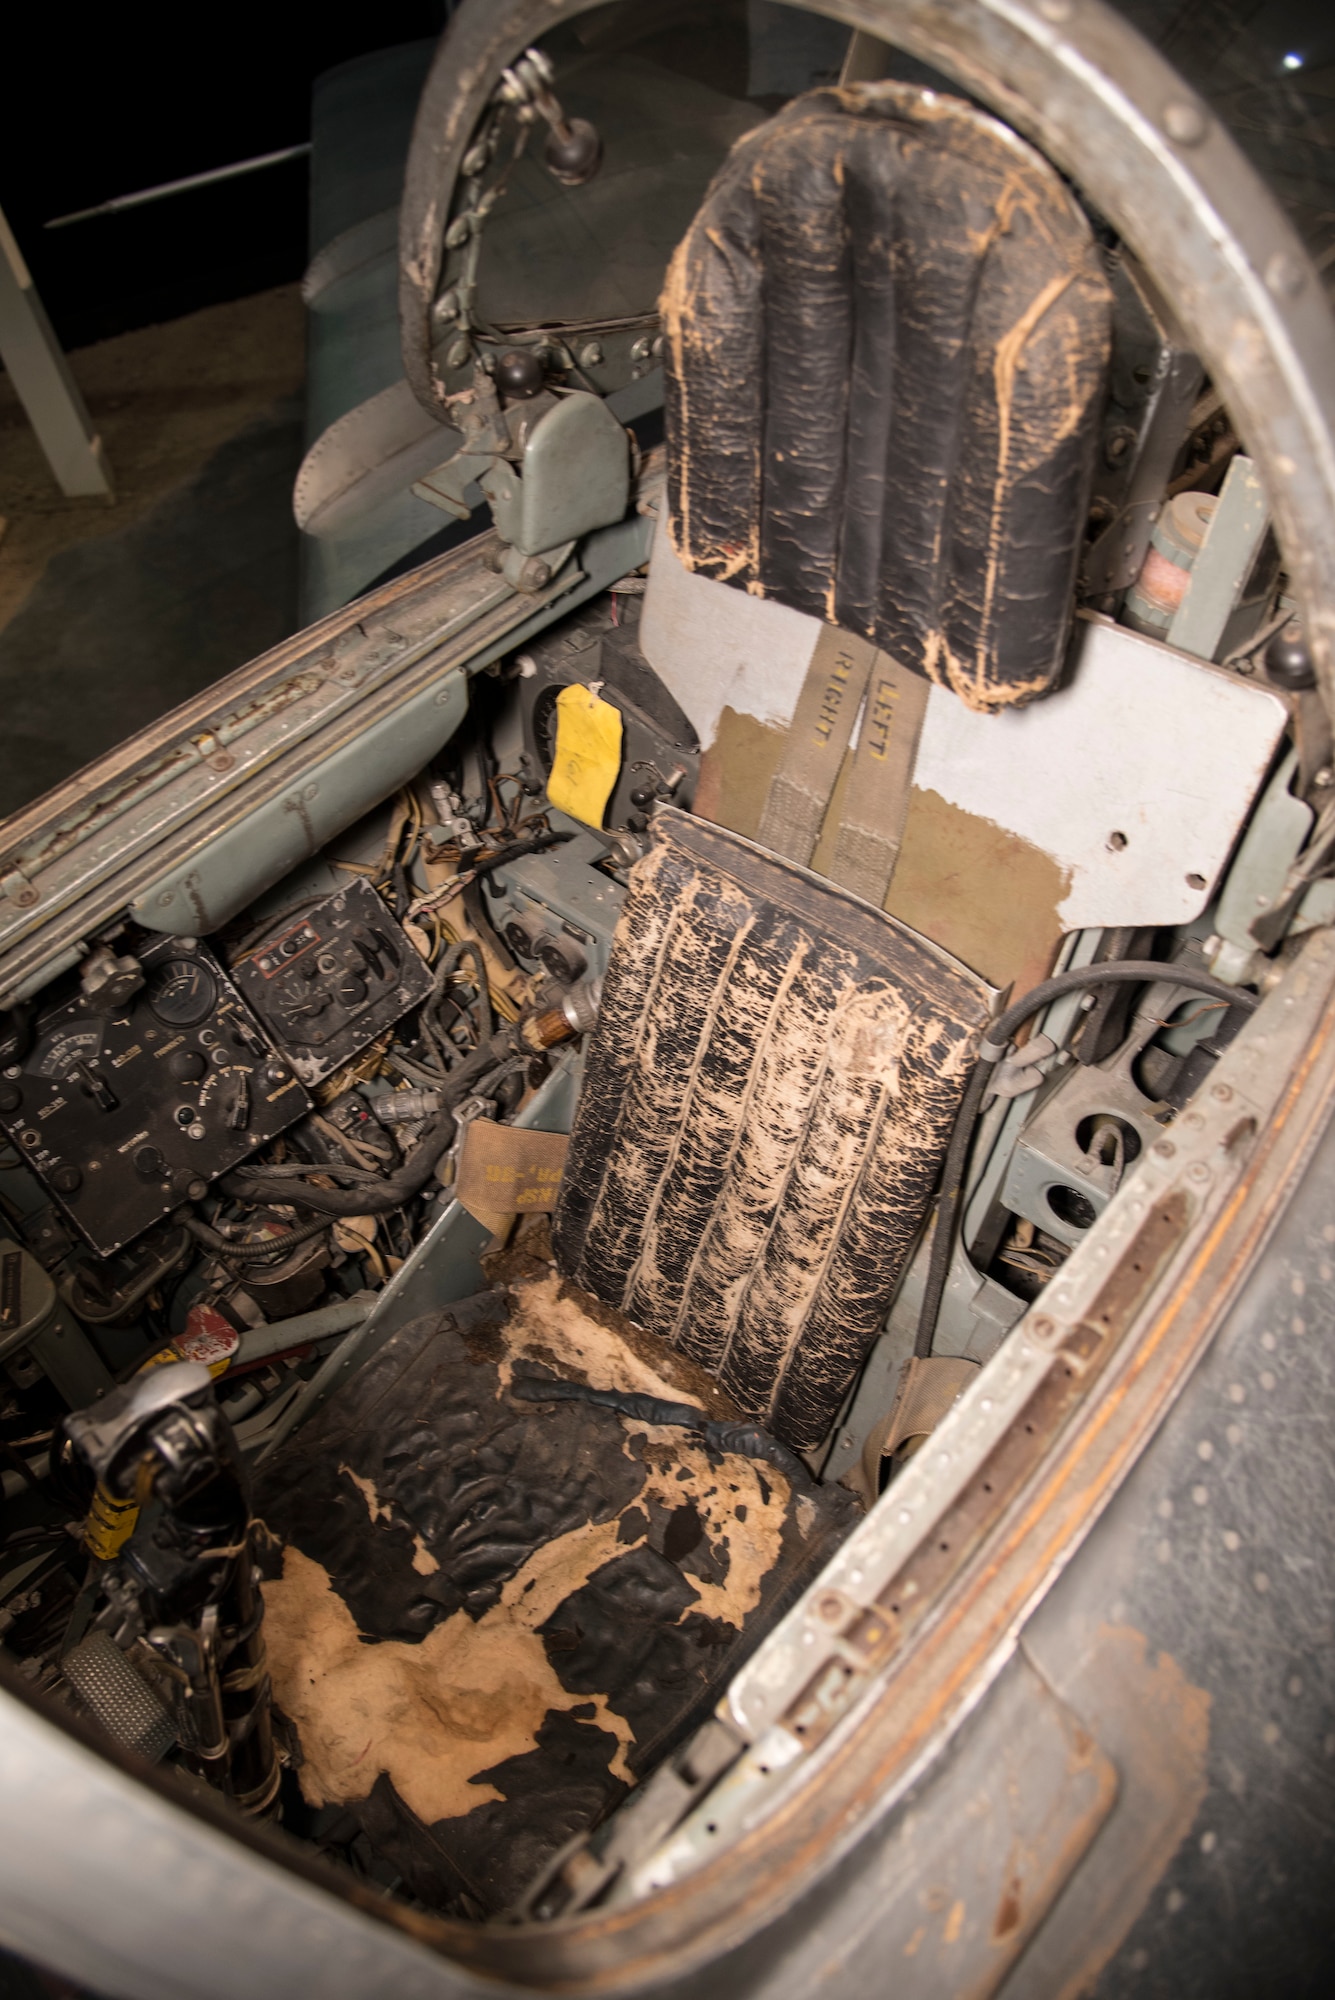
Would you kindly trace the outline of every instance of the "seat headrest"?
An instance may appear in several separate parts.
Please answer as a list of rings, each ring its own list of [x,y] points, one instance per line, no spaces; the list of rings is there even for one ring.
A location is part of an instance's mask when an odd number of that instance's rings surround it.
[[[1110,295],[1088,222],[1055,169],[1014,133],[967,103],[893,81],[812,92],[736,143],[669,267],[663,299],[672,541],[686,566],[860,634],[981,710],[1027,702],[1047,692],[1060,673],[1088,504],[1096,425],[1109,354]]]

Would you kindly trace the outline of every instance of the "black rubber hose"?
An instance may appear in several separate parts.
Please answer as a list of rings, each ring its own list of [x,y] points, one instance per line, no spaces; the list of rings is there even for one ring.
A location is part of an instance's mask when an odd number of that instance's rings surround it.
[[[222,1182],[225,1193],[248,1202],[297,1203],[322,1215],[339,1216],[386,1213],[403,1205],[424,1188],[455,1133],[454,1110],[490,1072],[519,1054],[530,1054],[517,1040],[517,1029],[507,1026],[450,1072],[437,1088],[443,1100],[441,1109],[428,1121],[411,1153],[393,1174],[379,1178],[374,1185],[348,1189],[324,1188],[299,1179],[267,1175],[263,1169],[236,1168]],[[312,1166],[311,1173],[325,1171]]]
[[[794,1453],[762,1429],[744,1421],[711,1420],[702,1408],[655,1397],[646,1393],[600,1389],[567,1380],[525,1377],[513,1381],[510,1394],[525,1402],[578,1401],[606,1408],[645,1424],[688,1429],[698,1433],[717,1451],[735,1453],[771,1463],[797,1484],[805,1484],[811,1475]]]
[[[191,1212],[181,1216],[182,1225],[195,1240],[225,1259],[246,1263],[261,1263],[278,1261],[297,1246],[325,1232],[329,1226],[328,1220],[317,1220],[291,1227],[285,1224],[282,1235],[260,1241],[242,1242],[226,1237]]]
[[[545,830],[532,835],[522,836],[471,866],[471,873],[476,880],[513,861],[569,841],[575,837],[572,830]]]
[[[1063,971],[1033,988],[991,1023],[956,1117],[940,1181],[936,1217],[924,1295],[914,1345],[915,1358],[930,1357],[954,1247],[959,1199],[982,1101],[994,1071],[1020,1025],[1060,997],[1095,985],[1163,982],[1225,1001],[1229,1007],[1251,1012],[1259,1004],[1258,997],[1229,986],[1204,971],[1163,961],[1128,960]]]
[[[436,969],[433,991],[428,1004],[433,1014],[443,997],[446,983],[464,960],[471,960],[477,996],[477,1031],[480,1042],[488,1040],[495,1031],[495,1021],[490,998],[485,961],[480,942],[467,938],[454,943],[442,957]]]

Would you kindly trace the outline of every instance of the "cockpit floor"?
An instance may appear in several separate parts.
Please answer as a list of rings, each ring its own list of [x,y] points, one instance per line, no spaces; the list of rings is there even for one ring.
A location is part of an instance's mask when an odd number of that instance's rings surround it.
[[[265,1631],[275,1699],[300,1747],[299,1785],[308,1807],[344,1805],[411,1893],[435,1907],[480,1915],[505,1910],[571,1837],[595,1825],[711,1710],[727,1681],[853,1524],[851,1496],[748,1456],[712,1450],[701,1436],[580,1402],[534,1403],[513,1393],[523,1378],[557,1378],[682,1401],[680,1363],[664,1350],[662,1372],[631,1339],[586,1312],[573,1288],[553,1275],[484,1294],[402,1328],[259,1475],[255,1505],[268,1531]]]

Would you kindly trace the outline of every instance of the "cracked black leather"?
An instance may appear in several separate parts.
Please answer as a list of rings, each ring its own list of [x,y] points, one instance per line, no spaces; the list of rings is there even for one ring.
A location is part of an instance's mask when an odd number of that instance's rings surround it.
[[[1088,223],[1057,173],[1025,142],[977,108],[915,86],[890,82],[811,92],[735,145],[670,267],[663,297],[672,540],[687,567],[856,632],[980,710],[1023,703],[1049,692],[1062,669],[1109,350],[1110,297]]]
[[[746,1416],[797,1450],[818,1446],[880,1325],[924,1214],[989,1007],[986,985],[889,916],[733,834],[668,808],[654,817],[650,853],[636,867],[615,938],[552,1230],[559,1263],[580,1285],[714,1374]]]
[[[548,1385],[545,1365],[520,1358],[512,1381],[505,1365],[506,1297],[489,1292],[403,1326],[259,1472],[255,1505],[269,1534],[260,1554],[270,1591],[290,1548],[320,1564],[367,1648],[420,1645],[450,1619],[483,1620],[527,1563],[592,1523],[620,1523],[617,1553],[570,1567],[569,1585],[536,1633],[566,1700],[532,1712],[533,1747],[492,1762],[484,1721],[474,1721],[475,1784],[495,1789],[468,1812],[424,1824],[371,1753],[365,1759],[365,1792],[345,1804],[374,1847],[400,1870],[411,1892],[436,1909],[494,1913],[510,1904],[569,1839],[597,1824],[629,1790],[610,1766],[617,1743],[588,1697],[599,1696],[630,1725],[629,1770],[641,1780],[708,1714],[729,1679],[853,1526],[859,1509],[844,1488],[818,1486],[800,1465],[758,1467],[757,1488],[781,1506],[782,1526],[752,1607],[734,1620],[710,1613],[697,1586],[724,1586],[736,1566],[748,1508],[736,1502],[736,1461],[698,1439],[704,1486],[683,1465],[653,1486],[648,1462],[671,1465],[683,1454],[677,1441],[651,1439],[612,1409],[570,1400],[538,1404],[515,1391]],[[422,1742],[458,1727],[458,1697],[443,1666],[439,1684],[419,1690]],[[281,1697],[282,1643],[268,1622]],[[715,1508],[718,1518],[708,1533],[696,1505]],[[675,1506],[656,1496],[681,1493]]]

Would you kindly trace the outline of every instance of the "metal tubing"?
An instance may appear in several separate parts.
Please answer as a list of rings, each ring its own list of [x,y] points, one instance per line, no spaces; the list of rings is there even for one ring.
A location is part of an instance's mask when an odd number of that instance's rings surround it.
[[[311,1342],[318,1342],[349,1331],[363,1323],[374,1309],[378,1294],[362,1291],[351,1297],[296,1316],[249,1329],[242,1337],[233,1362],[233,1368],[256,1362]]]

